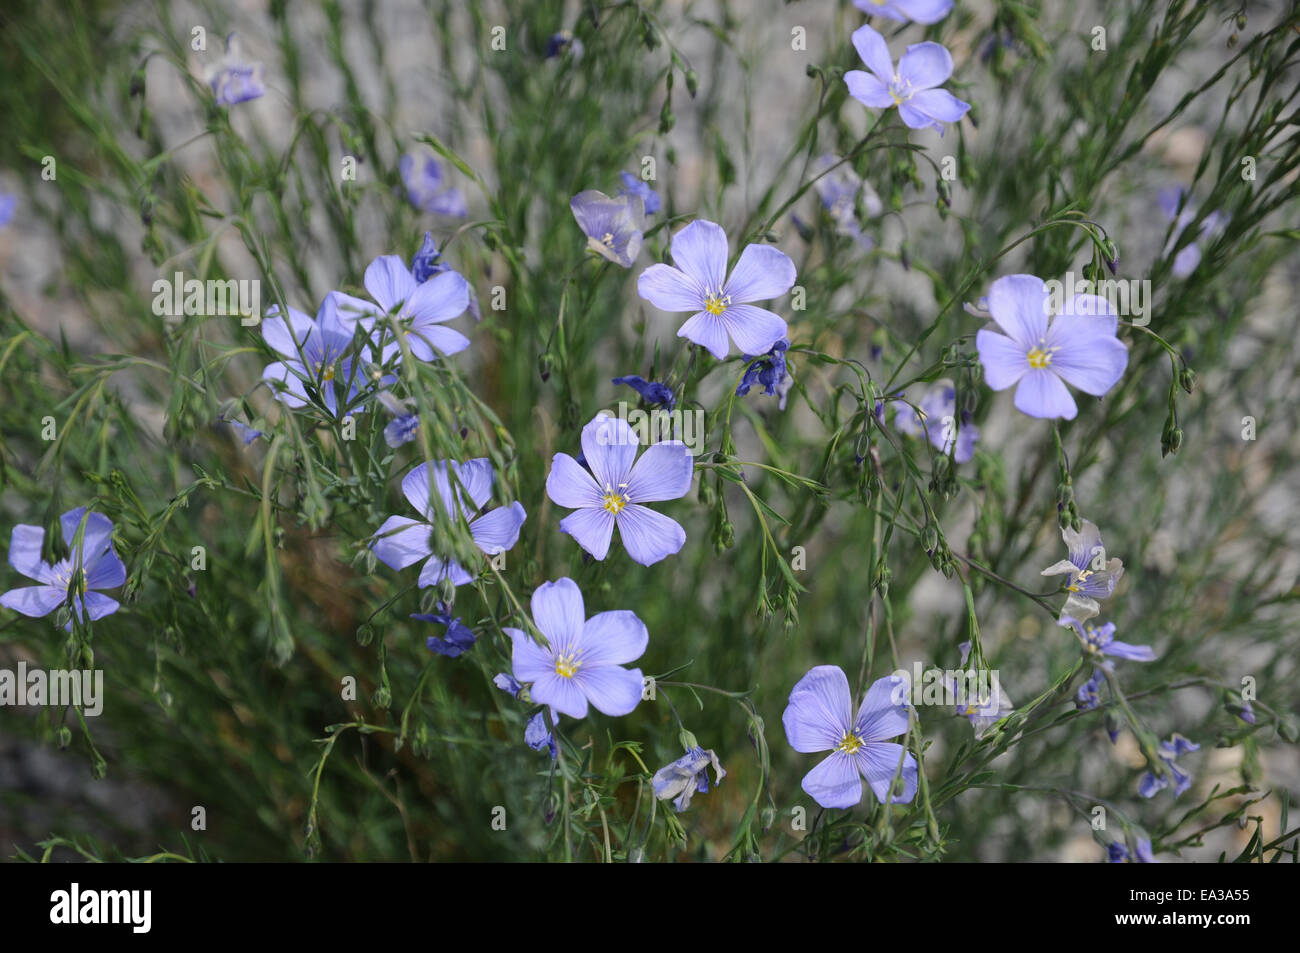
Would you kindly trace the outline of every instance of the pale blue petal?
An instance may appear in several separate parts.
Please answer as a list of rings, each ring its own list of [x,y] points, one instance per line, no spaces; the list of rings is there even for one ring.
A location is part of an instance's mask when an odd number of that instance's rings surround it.
[[[686,537],[684,530],[677,522],[666,516],[639,504],[628,504],[615,518],[623,545],[630,557],[636,562],[644,566],[649,566],[679,551],[684,544]]]

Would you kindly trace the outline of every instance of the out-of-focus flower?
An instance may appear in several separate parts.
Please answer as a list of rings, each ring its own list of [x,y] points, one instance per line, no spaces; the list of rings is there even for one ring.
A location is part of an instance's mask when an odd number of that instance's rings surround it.
[[[13,220],[17,205],[17,196],[9,194],[0,194],[0,229],[6,226]]]
[[[662,800],[673,799],[675,809],[680,812],[686,809],[695,793],[707,793],[709,789],[708,768],[712,765],[716,785],[727,775],[714,751],[696,746],[691,748],[680,758],[658,770],[653,777],[652,782],[656,797]]]
[[[942,45],[929,41],[909,46],[895,69],[884,36],[865,24],[852,34],[852,42],[870,72],[851,70],[843,75],[851,96],[870,108],[886,108],[897,106],[904,124],[913,129],[932,128],[943,135],[943,124],[957,122],[970,108],[969,104],[959,100],[946,90],[937,88],[951,77],[953,66],[951,55]]]
[[[1163,253],[1167,256],[1178,243],[1182,234],[1197,218],[1196,207],[1186,196],[1186,189],[1178,186],[1172,186],[1161,190],[1156,199],[1167,220],[1176,222]],[[1176,253],[1171,270],[1175,277],[1184,278],[1191,274],[1200,263],[1202,256],[1202,243],[1213,238],[1227,222],[1227,216],[1216,211],[1206,215],[1202,221],[1196,238]]]
[[[416,209],[431,214],[460,218],[468,216],[468,208],[462,193],[447,180],[441,164],[431,153],[407,153],[399,161],[399,171],[408,200]]]
[[[576,195],[571,199],[570,206],[575,219],[588,239],[588,246],[591,251],[625,268],[630,268],[639,254],[642,245],[644,222],[644,207],[640,195],[625,194],[612,198],[597,190],[587,190]]]
[[[531,598],[532,619],[549,644],[544,648],[519,629],[505,628],[513,643],[512,661],[513,677],[529,685],[530,697],[539,704],[547,705],[562,714],[581,719],[587,715],[589,704],[608,716],[628,715],[642,699],[643,679],[640,669],[626,669],[621,666],[642,657],[648,642],[647,628],[633,612],[627,610],[604,612],[587,619],[582,595],[576,584],[568,577],[540,585]]]
[[[1070,557],[1054,564],[1041,572],[1043,576],[1066,574],[1068,596],[1059,618],[1062,623],[1069,617],[1082,621],[1098,616],[1101,607],[1098,600],[1110,598],[1124,571],[1123,561],[1114,557],[1107,560],[1106,553],[1098,528],[1091,521],[1082,520],[1079,532],[1067,526],[1061,530]]]
[[[441,506],[452,519],[468,519],[471,537],[483,553],[494,556],[515,546],[526,514],[521,504],[517,502],[480,513],[490,499],[494,473],[488,458],[477,458],[463,464],[452,461],[437,461],[432,466],[433,483]],[[473,581],[473,576],[456,561],[436,552],[433,503],[430,498],[430,464],[423,463],[411,470],[402,481],[402,488],[407,500],[425,520],[421,521],[395,515],[388,518],[375,534],[371,547],[378,559],[393,570],[401,570],[427,557],[417,584],[422,588],[436,585],[446,578],[457,586]],[[455,474],[459,487],[453,490],[449,473]]]
[[[585,49],[582,41],[574,36],[572,32],[566,29],[551,35],[548,39],[544,57],[548,59],[557,57],[567,53],[576,61],[583,56]]]
[[[861,802],[863,778],[881,803],[887,803],[895,777],[901,775],[904,784],[902,793],[892,798],[892,803],[908,803],[915,797],[918,780],[918,766],[914,756],[898,743],[884,741],[907,732],[909,716],[907,703],[894,700],[907,692],[905,680],[898,676],[887,676],[872,683],[854,717],[848,679],[839,666],[826,665],[814,667],[794,686],[782,719],[788,742],[794,750],[804,753],[831,751],[830,755],[803,778],[802,789],[824,808],[849,808]]]
[[[552,733],[547,727],[544,712],[539,711],[529,719],[526,725],[524,739],[526,744],[535,751],[548,750],[552,760],[556,760],[558,755],[556,743]]]
[[[883,212],[883,204],[873,188],[856,174],[848,163],[833,155],[827,154],[820,157],[813,169],[815,190],[830,219],[834,222],[837,232],[853,239],[866,251],[874,247],[874,240],[862,230],[858,214],[858,204],[860,199],[863,212],[869,217],[875,218]]]
[[[952,380],[944,379],[938,381],[926,391],[916,409],[902,402],[896,405],[894,425],[899,432],[909,436],[924,437],[937,449],[944,454],[952,453],[957,464],[969,462],[973,457],[974,446],[979,438],[979,427],[965,420],[958,427],[954,386]]]
[[[1199,745],[1174,732],[1169,740],[1160,742],[1158,756],[1164,761],[1168,775],[1149,771],[1144,773],[1139,780],[1138,791],[1145,798],[1150,798],[1168,786],[1171,777],[1174,783],[1174,796],[1179,797],[1191,785],[1192,776],[1179,768],[1176,762],[1177,756],[1199,750]]]
[[[645,215],[655,214],[660,210],[661,202],[659,195],[646,181],[631,173],[624,171],[620,174],[624,186],[620,189],[619,195],[637,195],[642,201]]]
[[[1094,396],[1103,396],[1121,378],[1128,361],[1128,351],[1117,337],[1118,320],[1104,297],[1077,294],[1049,323],[1048,313],[1049,293],[1043,280],[1031,275],[1020,274],[1001,277],[992,283],[988,299],[991,316],[1003,333],[985,328],[977,333],[976,344],[987,382],[994,391],[1017,385],[1014,406],[1032,417],[1075,419],[1078,408],[1065,383]]]
[[[117,611],[121,604],[96,590],[109,589],[123,585],[126,580],[126,568],[112,546],[113,524],[107,516],[79,507],[61,514],[60,523],[63,540],[69,551],[69,556],[51,565],[41,558],[45,534],[44,527],[17,523],[12,531],[8,559],[11,566],[21,574],[40,585],[12,589],[0,595],[0,605],[32,618],[44,617],[69,602],[78,620],[96,621]],[[79,528],[81,532],[80,546],[76,546]],[[70,631],[73,623],[70,619],[65,628]]]
[[[933,24],[944,18],[953,8],[953,0],[853,0],[855,6],[865,14],[878,16],[899,22],[914,22],[922,24]]]
[[[667,410],[672,410],[676,402],[672,389],[662,383],[650,381],[636,375],[628,375],[612,379],[611,383],[618,385],[625,385],[631,387],[648,403],[654,405],[663,405]]]
[[[718,360],[726,359],[733,341],[743,354],[762,355],[787,335],[787,323],[776,314],[749,303],[770,300],[786,293],[793,285],[797,274],[792,260],[773,245],[747,244],[729,277],[727,273],[728,245],[725,231],[713,222],[698,219],[677,232],[672,238],[671,252],[675,267],[655,263],[638,276],[638,295],[667,312],[695,312],[677,334],[705,348]]]
[[[635,431],[625,420],[600,414],[582,430],[581,443],[587,470],[566,453],[555,454],[546,486],[548,496],[558,505],[575,510],[560,522],[560,529],[573,537],[594,559],[603,560],[607,555],[615,525],[619,530],[624,547],[634,561],[647,567],[679,551],[687,538],[679,523],[643,504],[676,499],[688,493],[693,473],[693,461],[688,448],[679,440],[663,441],[652,445],[636,460],[639,441]]]
[[[1100,687],[1104,679],[1104,673],[1100,668],[1095,668],[1091,676],[1076,692],[1076,709],[1081,711],[1096,709],[1100,703]]]
[[[247,62],[241,56],[239,39],[235,33],[227,35],[224,56],[208,70],[207,80],[218,106],[230,106],[262,97],[265,93],[262,75],[263,67],[260,62]]]

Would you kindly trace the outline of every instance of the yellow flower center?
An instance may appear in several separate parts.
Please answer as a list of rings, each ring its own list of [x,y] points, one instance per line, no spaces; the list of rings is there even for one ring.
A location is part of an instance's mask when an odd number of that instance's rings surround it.
[[[1045,349],[1041,347],[1035,347],[1029,351],[1027,357],[1030,367],[1038,369],[1046,368],[1051,362],[1052,357],[1050,349]]]
[[[731,297],[718,292],[707,292],[704,299],[704,306],[706,311],[711,314],[716,316],[720,315],[728,308],[731,303]]]
[[[620,484],[618,491],[606,484],[605,492],[602,501],[602,505],[604,509],[614,515],[618,515],[630,501],[622,490],[626,488],[627,484]]]
[[[322,372],[322,381],[325,382],[331,381],[334,379],[336,371],[334,365],[329,366],[324,368]]]
[[[555,669],[558,674],[565,678],[572,678],[580,667],[580,663],[572,653],[564,653],[557,657],[555,661]]]
[[[1080,592],[1082,587],[1078,584],[1085,581],[1093,574],[1093,570],[1083,570],[1078,572],[1074,582],[1067,586],[1067,591],[1072,592]]]
[[[862,739],[852,732],[846,732],[835,750],[850,755],[854,755],[860,750],[863,745]]]

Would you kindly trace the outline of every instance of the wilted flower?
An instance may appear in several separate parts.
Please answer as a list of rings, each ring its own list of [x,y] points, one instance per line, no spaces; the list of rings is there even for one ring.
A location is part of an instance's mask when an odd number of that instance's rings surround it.
[[[526,724],[524,741],[532,749],[536,751],[548,750],[552,760],[556,760],[558,755],[557,748],[553,735],[547,726],[544,711],[537,711]]]
[[[713,750],[696,746],[690,748],[683,756],[658,770],[652,780],[655,796],[662,800],[674,799],[674,806],[678,813],[686,809],[695,793],[707,793],[709,789],[708,768],[712,765],[716,785],[727,775]]]
[[[638,437],[627,421],[600,414],[583,428],[581,439],[583,457],[590,472],[566,453],[556,453],[546,485],[548,495],[557,505],[575,510],[559,523],[561,530],[571,535],[595,560],[605,559],[616,524],[625,549],[634,561],[647,566],[679,551],[687,538],[679,523],[647,507],[645,503],[677,499],[688,493],[693,473],[693,460],[685,443],[675,440],[653,444],[636,460]]]
[[[367,268],[364,277],[365,288],[377,304],[337,292],[333,292],[343,313],[353,315],[366,329],[375,328],[377,340],[392,331],[387,315],[393,314],[414,358],[423,361],[433,361],[438,354],[449,355],[460,352],[469,346],[469,339],[459,332],[441,325],[463,314],[469,303],[469,283],[458,273],[447,269],[421,283],[417,282],[399,256],[385,255],[374,259]],[[390,339],[383,349],[381,359],[385,364],[401,353],[400,343]]]
[[[901,774],[904,784],[902,793],[892,799],[893,803],[910,803],[916,792],[919,770],[914,756],[900,744],[884,741],[907,732],[909,715],[907,703],[894,700],[906,694],[906,681],[899,676],[886,676],[872,683],[854,717],[848,679],[838,666],[825,665],[812,668],[793,688],[782,719],[788,742],[796,751],[804,753],[831,751],[829,756],[803,778],[802,789],[824,808],[849,808],[861,802],[863,777],[881,803],[886,803],[895,778]]]
[[[870,72],[851,70],[843,75],[851,96],[870,108],[887,108],[897,105],[904,124],[913,129],[932,128],[943,135],[943,123],[958,122],[971,106],[938,86],[948,80],[953,70],[952,56],[942,45],[932,42],[923,42],[908,47],[895,70],[884,36],[865,24],[852,34],[852,42]]]
[[[441,165],[433,155],[426,153],[407,153],[399,161],[399,171],[409,203],[419,210],[431,214],[462,218],[468,216],[468,207],[460,190],[452,186],[445,176]]]
[[[589,704],[608,716],[628,715],[642,699],[643,681],[641,670],[620,667],[641,657],[649,641],[646,627],[633,612],[625,610],[605,612],[586,618],[583,596],[575,583],[567,577],[540,585],[531,598],[532,619],[549,644],[544,648],[519,629],[505,628],[513,643],[512,664],[514,678],[529,684],[532,700],[573,718],[585,718]]]
[[[914,22],[922,24],[933,24],[944,18],[953,8],[953,0],[853,0],[855,6],[864,13],[900,22]]]
[[[1041,572],[1045,576],[1068,574],[1066,588],[1069,594],[1061,612],[1060,621],[1072,618],[1082,621],[1098,616],[1101,607],[1098,600],[1109,598],[1124,571],[1123,562],[1114,556],[1108,560],[1098,529],[1091,521],[1083,520],[1078,532],[1069,527],[1062,528],[1062,535],[1068,549],[1069,559],[1059,561]]]
[[[644,222],[644,206],[640,196],[633,194],[623,194],[614,199],[597,190],[587,190],[576,195],[571,199],[570,206],[576,221],[588,239],[589,249],[604,258],[629,269],[639,254],[642,245]]]
[[[1107,845],[1108,859],[1110,863],[1121,863],[1126,861],[1140,863],[1156,863],[1150,838],[1138,835],[1135,839],[1132,853],[1124,843],[1117,841],[1113,841]]]
[[[908,436],[925,437],[936,449],[945,454],[952,453],[957,464],[969,462],[973,457],[974,444],[979,440],[979,427],[964,420],[958,427],[954,385],[950,379],[937,380],[925,393],[916,409],[902,402],[896,405],[894,425],[899,432]]]
[[[783,339],[776,342],[766,355],[756,357],[745,355],[744,360],[751,362],[745,369],[742,379],[735,392],[737,396],[745,396],[756,383],[762,386],[766,395],[779,397],[779,410],[785,410],[787,395],[793,383],[793,379],[789,372],[785,354],[789,347],[789,342]]]
[[[797,270],[788,256],[771,245],[747,244],[729,278],[727,274],[728,244],[724,229],[712,222],[698,219],[677,232],[671,240],[671,254],[676,267],[654,263],[639,276],[637,287],[640,296],[662,310],[672,312],[690,311],[696,313],[678,330],[678,335],[708,349],[718,361],[727,357],[731,339],[744,354],[761,355],[787,335],[787,323],[778,315],[748,303],[781,297],[793,286]]]
[[[998,391],[1018,384],[1014,401],[1016,408],[1033,417],[1074,419],[1078,409],[1065,383],[1094,396],[1103,396],[1120,378],[1128,362],[1128,351],[1117,337],[1118,320],[1105,298],[1093,295],[1077,295],[1048,323],[1049,292],[1041,279],[1031,275],[1018,274],[1001,277],[992,284],[988,298],[990,314],[1003,333],[987,329],[979,330],[975,340],[988,385]]]
[[[1166,768],[1174,783],[1174,796],[1179,797],[1191,785],[1192,776],[1179,769],[1175,759],[1182,754],[1199,750],[1199,746],[1178,733],[1174,733],[1169,740],[1160,742],[1157,754],[1165,763]],[[1141,776],[1138,787],[1139,793],[1145,798],[1150,798],[1169,785],[1169,777],[1149,771]]]
[[[314,403],[338,418],[365,412],[362,388],[369,384],[364,369],[353,348],[355,326],[370,327],[366,320],[354,317],[341,307],[348,297],[332,291],[324,300],[314,320],[296,309],[289,308],[287,321],[280,313],[278,304],[271,306],[262,325],[262,335],[267,344],[285,359],[265,366],[262,376],[280,402],[295,409]],[[380,383],[391,383],[396,379],[390,376]]]
[[[218,106],[229,106],[259,98],[265,93],[262,76],[263,68],[261,62],[245,62],[240,53],[240,44],[235,33],[227,35],[224,56],[208,72],[207,78]]]
[[[439,602],[436,613],[420,614],[412,614],[411,618],[442,626],[446,629],[443,637],[427,636],[426,645],[431,652],[453,658],[462,654],[474,645],[476,638],[472,630],[461,622],[460,617],[452,618],[448,606]]]
[[[1001,688],[1000,680],[994,677],[984,698],[971,691],[972,687],[969,679],[963,684],[959,684],[953,679],[945,677],[945,688],[953,692],[957,699],[956,712],[958,716],[966,718],[974,728],[976,738],[981,737],[991,727],[1015,709],[1014,704]],[[971,642],[960,643],[961,665],[965,668],[971,649]]]
[[[235,433],[246,447],[260,437],[265,436],[264,432],[253,428],[236,419],[220,415],[217,419],[217,423],[228,425]]]
[[[659,195],[645,180],[631,173],[624,171],[620,173],[623,185],[618,195],[636,195],[642,200],[645,215],[651,215],[657,213],[662,205]]]
[[[389,447],[394,449],[415,439],[419,429],[419,416],[412,411],[413,402],[409,400],[401,401],[388,390],[383,390],[376,395],[376,399],[394,418],[384,429],[385,440]]]
[[[667,410],[672,410],[676,402],[672,389],[663,383],[648,381],[638,375],[628,375],[612,379],[611,383],[618,385],[625,385],[631,387],[648,403],[654,405],[663,405]]]
[[[45,534],[44,528],[25,524],[17,524],[12,531],[8,560],[13,569],[40,585],[12,589],[0,595],[0,604],[29,617],[43,617],[69,602],[77,618],[95,621],[113,613],[121,606],[117,601],[95,590],[110,589],[123,585],[126,580],[126,568],[112,546],[113,524],[107,516],[79,507],[61,515],[60,523],[63,539],[70,555],[51,565],[41,558]],[[79,548],[72,550],[84,516],[84,526]],[[72,623],[70,619],[65,628],[71,631]]]
[[[488,458],[477,458],[462,464],[452,461],[437,461],[432,466],[433,482],[443,509],[453,520],[462,517],[468,520],[471,535],[480,550],[487,555],[495,555],[513,548],[527,514],[518,501],[477,515],[490,500],[494,473]],[[430,464],[423,463],[411,470],[402,481],[405,498],[424,518],[424,522],[400,516],[390,516],[376,533],[371,547],[378,559],[393,570],[400,570],[428,557],[417,582],[421,588],[433,586],[448,578],[456,587],[472,581],[473,576],[455,561],[438,553],[434,538],[434,513],[430,496]],[[455,474],[459,486],[453,491],[449,474]]]

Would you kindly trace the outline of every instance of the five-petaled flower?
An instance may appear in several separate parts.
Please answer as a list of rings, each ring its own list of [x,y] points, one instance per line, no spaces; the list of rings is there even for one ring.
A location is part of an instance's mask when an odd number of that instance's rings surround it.
[[[464,350],[471,343],[463,334],[441,325],[463,314],[468,307],[470,294],[468,282],[458,273],[448,269],[419,284],[399,256],[387,255],[374,259],[367,268],[364,277],[365,288],[377,304],[334,291],[340,312],[375,332],[375,341],[383,343],[381,360],[386,364],[401,354],[401,346],[393,332],[394,320],[413,356],[420,361],[433,361],[437,354],[450,355]]]
[[[895,70],[884,36],[865,24],[851,35],[852,42],[869,71],[852,70],[843,74],[850,95],[870,108],[898,107],[900,116],[907,126],[914,129],[933,128],[942,135],[944,123],[958,122],[971,106],[938,86],[949,79],[953,70],[952,56],[941,44],[927,41],[908,47]]]
[[[588,246],[591,251],[625,268],[630,268],[640,252],[643,238],[644,218],[644,203],[638,194],[623,194],[612,198],[597,190],[587,190],[576,195],[571,199],[570,206],[575,219],[588,239]]]
[[[113,525],[107,516],[80,507],[61,514],[60,525],[64,542],[70,554],[52,565],[41,559],[45,530],[40,526],[17,524],[12,531],[8,560],[13,569],[40,585],[12,589],[0,595],[0,604],[29,617],[43,617],[69,602],[78,620],[96,621],[114,612],[120,607],[117,601],[95,590],[110,589],[123,585],[126,580],[126,568],[112,546]],[[65,627],[70,631],[73,624],[70,619]],[[82,538],[77,546],[78,531]]]
[[[900,744],[884,740],[904,734],[908,730],[909,708],[905,701],[896,700],[907,693],[906,680],[896,675],[884,677],[872,683],[854,717],[848,680],[841,667],[826,665],[813,668],[794,686],[782,719],[788,741],[797,752],[833,752],[803,778],[802,787],[819,805],[828,808],[849,808],[861,802],[863,777],[881,803],[887,803],[894,782],[900,775],[903,782],[902,792],[891,799],[893,803],[909,803],[917,792],[918,768],[915,757]]]
[[[344,306],[347,296],[332,291],[324,300],[314,320],[296,309],[289,308],[287,321],[280,313],[278,304],[271,307],[262,325],[262,335],[267,344],[285,359],[265,366],[262,376],[280,402],[294,409],[313,403],[337,418],[364,412],[364,391],[368,383],[363,364],[372,355],[368,343],[354,348],[354,334],[357,324],[369,330],[367,321],[356,317]],[[387,375],[381,383],[393,383],[395,378]]]
[[[464,463],[437,461],[431,466],[426,462],[412,469],[403,480],[402,487],[406,499],[424,518],[424,522],[396,515],[389,517],[374,535],[371,547],[378,559],[393,570],[401,570],[427,557],[417,584],[422,588],[436,585],[447,577],[456,586],[471,582],[474,576],[446,554],[434,539],[434,511],[430,496],[430,473],[443,510],[453,519],[468,519],[471,537],[484,554],[493,555],[505,552],[515,545],[526,514],[521,504],[516,502],[478,514],[490,500],[494,473],[488,458],[477,458]],[[454,490],[450,479],[454,474],[458,485]]]
[[[1113,671],[1114,665],[1112,658],[1116,658],[1134,661],[1153,661],[1156,657],[1152,648],[1148,646],[1137,646],[1114,640],[1114,634],[1116,627],[1114,623],[1107,623],[1098,628],[1090,622],[1083,623],[1076,619],[1066,617],[1060,620],[1060,625],[1071,627],[1080,641],[1082,647],[1087,658],[1099,667],[1107,671]]]
[[[681,757],[658,770],[652,780],[655,796],[661,800],[673,799],[675,810],[680,812],[686,809],[695,793],[707,793],[709,789],[708,768],[712,766],[714,773],[714,785],[718,783],[727,775],[714,751],[693,746]]]
[[[1093,522],[1084,519],[1078,532],[1067,526],[1061,530],[1070,558],[1055,563],[1040,573],[1045,576],[1067,574],[1066,589],[1069,594],[1060,614],[1060,622],[1070,617],[1082,621],[1098,616],[1101,608],[1098,600],[1110,597],[1124,572],[1123,562],[1114,556],[1108,560],[1099,531]]]
[[[797,270],[789,257],[771,245],[747,244],[733,270],[727,275],[728,243],[725,231],[713,222],[698,219],[677,232],[671,241],[671,254],[676,267],[660,263],[650,266],[638,277],[638,294],[656,307],[669,312],[695,311],[677,334],[705,348],[718,360],[726,359],[733,341],[743,354],[762,355],[788,334],[785,320],[774,313],[755,306],[750,302],[771,300],[785,294],[794,284]]]
[[[647,567],[680,550],[686,539],[685,532],[677,522],[642,504],[677,499],[689,492],[693,471],[693,460],[684,442],[673,440],[651,444],[637,460],[638,436],[625,420],[600,414],[583,428],[581,439],[582,451],[588,470],[566,453],[556,453],[546,485],[548,495],[557,505],[575,510],[560,522],[560,529],[573,537],[594,559],[603,560],[607,555],[615,526],[631,559]]]
[[[1171,778],[1174,784],[1174,796],[1178,797],[1188,789],[1192,782],[1192,776],[1179,768],[1176,762],[1177,757],[1183,754],[1199,750],[1199,745],[1187,739],[1178,733],[1174,733],[1169,740],[1160,742],[1157,754],[1164,763],[1167,773],[1146,772],[1140,777],[1138,789],[1141,796],[1150,798],[1169,785]]]
[[[626,610],[602,612],[587,619],[582,594],[574,581],[566,577],[540,586],[533,594],[531,604],[533,622],[549,644],[542,647],[520,629],[505,628],[513,643],[512,660],[513,678],[530,685],[529,694],[533,701],[576,719],[586,717],[589,704],[608,716],[628,715],[642,699],[643,677],[640,670],[621,667],[642,657],[648,642],[647,628],[633,612]]]
[[[1118,320],[1105,298],[1093,295],[1077,295],[1049,322],[1049,293],[1044,281],[1032,275],[1016,274],[994,280],[988,296],[989,312],[1003,333],[984,328],[977,333],[976,344],[986,381],[993,390],[1002,390],[1018,384],[1014,401],[1016,408],[1033,417],[1074,419],[1078,408],[1065,383],[1098,398],[1108,392],[1121,377],[1128,362],[1128,351],[1117,337]]]

